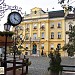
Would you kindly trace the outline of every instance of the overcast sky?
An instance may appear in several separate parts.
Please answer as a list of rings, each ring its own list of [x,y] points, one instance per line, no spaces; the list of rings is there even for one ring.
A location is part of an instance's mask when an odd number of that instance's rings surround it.
[[[56,10],[61,10],[62,9],[60,4],[58,4],[58,0],[6,0],[3,2],[7,4],[5,5],[9,5],[12,6],[16,5],[22,8],[22,11],[24,14],[25,10],[27,14],[29,14],[31,9],[35,7],[38,7],[43,9],[41,10],[47,11],[47,7],[49,11]],[[1,19],[3,20],[0,21],[0,31],[3,30],[3,25],[6,21],[7,17],[6,16],[11,12],[9,11],[8,13],[8,10],[5,14],[5,17]],[[53,8],[55,9],[52,9]]]
[[[27,11],[25,12],[29,13],[30,9],[35,7],[39,7],[46,11],[46,10],[48,7],[50,11],[53,7],[56,9],[60,9],[61,7],[59,3],[58,5],[58,0],[5,0],[5,3],[11,5],[17,5],[21,7],[22,7],[23,11]]]

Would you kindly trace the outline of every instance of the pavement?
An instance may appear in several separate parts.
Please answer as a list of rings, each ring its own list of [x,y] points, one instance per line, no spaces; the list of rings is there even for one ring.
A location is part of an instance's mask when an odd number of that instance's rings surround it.
[[[47,69],[49,66],[49,64],[50,58],[46,57],[39,56],[41,57],[35,56],[27,56],[27,59],[28,57],[32,64],[29,66],[28,74],[26,75],[50,75],[50,73]],[[60,64],[65,65],[72,65],[73,66],[74,65],[75,67],[75,56],[74,58],[66,57],[62,57],[62,63]],[[75,75],[75,72],[70,72],[64,71],[63,70],[62,75]],[[21,70],[19,69],[17,69],[16,75],[20,75],[21,74]],[[10,71],[6,73],[8,74],[6,75],[13,75],[11,70],[11,73]],[[66,68],[69,69],[73,69],[71,68]],[[74,68],[74,70],[75,70],[75,69]]]

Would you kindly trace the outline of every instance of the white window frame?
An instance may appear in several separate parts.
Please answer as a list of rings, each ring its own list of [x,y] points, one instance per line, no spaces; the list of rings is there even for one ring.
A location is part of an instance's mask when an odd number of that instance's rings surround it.
[[[33,39],[37,39],[37,33],[33,33]]]
[[[51,32],[51,39],[54,39],[54,32]]]
[[[45,35],[43,31],[41,34],[41,36],[44,40],[45,36]]]
[[[58,22],[58,23],[57,27],[60,28],[61,28],[61,22]]]
[[[26,24],[26,29],[29,28],[29,24]]]
[[[45,27],[45,24],[43,23],[42,22],[41,27]]]
[[[26,44],[26,48],[28,48],[28,44]]]
[[[41,49],[43,47],[44,49],[44,43],[42,43],[41,45]]]
[[[50,28],[54,28],[54,23],[51,23],[50,26]]]
[[[26,38],[30,39],[29,38],[29,34],[26,34]]]
[[[61,39],[61,32],[58,32],[58,39]]]
[[[51,43],[50,48],[54,49],[54,45],[55,44]]]
[[[37,28],[37,24],[33,24],[33,29],[36,28]]]
[[[59,44],[61,43],[57,44],[57,48],[59,45],[59,49],[61,49],[61,44]]]

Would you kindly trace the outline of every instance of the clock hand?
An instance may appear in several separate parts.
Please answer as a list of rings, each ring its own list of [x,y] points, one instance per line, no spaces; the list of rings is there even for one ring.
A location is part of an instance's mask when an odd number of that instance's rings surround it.
[[[17,21],[18,21],[15,17],[13,18]]]
[[[18,20],[18,18],[17,20],[14,13],[14,18],[17,22]]]

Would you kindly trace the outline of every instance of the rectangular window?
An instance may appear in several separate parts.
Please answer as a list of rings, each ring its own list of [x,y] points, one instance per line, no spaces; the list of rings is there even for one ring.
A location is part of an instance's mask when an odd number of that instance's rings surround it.
[[[44,29],[45,28],[45,24],[41,24],[41,27],[39,28]]]
[[[37,29],[37,24],[34,24],[33,27],[33,29]]]
[[[44,44],[41,44],[41,49],[44,49]]]
[[[50,46],[51,50],[54,49],[54,45],[53,42]]]
[[[26,49],[28,49],[28,44],[26,44]]]
[[[51,24],[50,28],[54,28],[54,23],[51,23]]]
[[[51,39],[54,39],[54,32],[51,32]]]
[[[26,29],[29,28],[29,24],[26,24]]]
[[[33,33],[33,39],[37,39],[37,34],[35,33]]]
[[[42,39],[44,39],[44,32],[42,32],[42,33],[41,36],[42,34]]]
[[[60,50],[61,48],[61,44],[57,44],[57,50]]]
[[[69,30],[72,30],[72,25],[70,23],[69,28]]]
[[[61,22],[58,22],[58,26],[56,27],[61,28]]]
[[[30,39],[29,38],[29,34],[26,34],[26,40]]]
[[[41,24],[41,28],[43,26],[44,28],[45,24],[43,24],[45,23]]]
[[[61,37],[61,32],[58,32],[58,39],[62,38]]]

